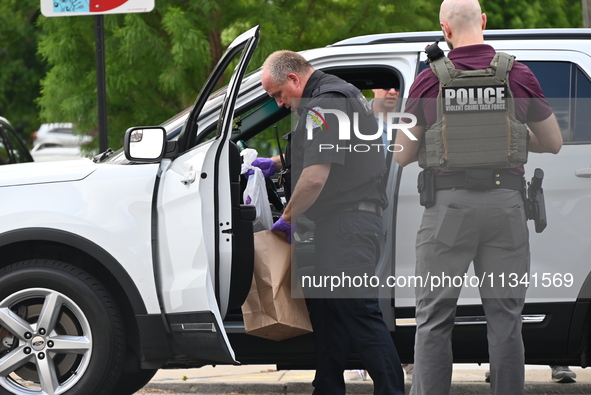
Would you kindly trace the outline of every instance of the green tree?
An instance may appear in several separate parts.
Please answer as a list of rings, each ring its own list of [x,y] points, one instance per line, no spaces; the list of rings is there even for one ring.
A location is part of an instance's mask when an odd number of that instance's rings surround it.
[[[528,1],[502,0],[481,0],[483,10],[487,15],[488,29],[516,29],[539,28],[553,28],[582,27],[582,9],[580,1],[564,0],[532,0]]]
[[[36,22],[40,14],[38,0],[3,0],[0,4],[0,115],[6,117],[19,130],[27,136],[32,131],[36,130],[39,125],[38,109],[35,102],[39,94],[39,83],[46,71],[46,66],[42,59],[37,53],[37,46],[39,31]]]

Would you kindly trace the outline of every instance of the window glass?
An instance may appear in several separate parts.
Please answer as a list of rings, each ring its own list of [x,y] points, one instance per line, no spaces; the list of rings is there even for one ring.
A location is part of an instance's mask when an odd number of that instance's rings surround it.
[[[537,78],[546,97],[557,119],[565,142],[574,141],[574,128],[572,122],[572,117],[570,103],[569,99],[573,97],[573,87],[572,64],[568,62],[554,62],[526,61],[522,62],[529,67]]]
[[[539,80],[543,90],[558,120],[565,142],[586,142],[591,141],[591,114],[589,110],[591,102],[591,82],[588,76],[578,67],[574,64],[566,62],[523,62],[529,66]]]
[[[565,98],[571,96],[571,63],[567,62],[543,62],[525,61],[527,62],[522,62],[530,68],[537,78],[547,98]]]
[[[425,61],[420,61],[419,66],[418,73],[422,72],[425,69],[431,67],[424,62]]]

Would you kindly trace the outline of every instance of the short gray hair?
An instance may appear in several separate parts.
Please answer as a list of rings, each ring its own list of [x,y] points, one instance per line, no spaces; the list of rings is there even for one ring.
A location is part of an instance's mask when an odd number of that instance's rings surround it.
[[[288,74],[293,73],[299,76],[307,73],[312,67],[310,63],[301,55],[295,52],[287,50],[281,50],[275,52],[268,56],[263,65],[263,66],[269,73],[276,83],[283,84],[287,81]]]

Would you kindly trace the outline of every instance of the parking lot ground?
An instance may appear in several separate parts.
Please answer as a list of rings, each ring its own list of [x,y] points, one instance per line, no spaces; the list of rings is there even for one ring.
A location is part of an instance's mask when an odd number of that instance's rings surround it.
[[[300,394],[311,394],[314,370],[295,370],[277,371],[274,365],[246,365],[244,366],[208,366],[196,369],[160,370],[149,384],[137,394],[157,393],[180,394],[190,393],[195,394]],[[583,369],[579,367],[570,367],[577,375],[577,382],[568,384],[552,383],[550,367],[538,365],[526,365],[526,394],[538,395],[547,394],[591,394],[591,369]],[[489,394],[489,384],[485,383],[484,376],[488,368],[488,364],[455,364],[452,380],[452,395],[464,394],[469,395]],[[364,381],[356,372],[347,372],[347,394],[373,394],[371,377]],[[406,387],[408,393],[411,384],[407,380]]]

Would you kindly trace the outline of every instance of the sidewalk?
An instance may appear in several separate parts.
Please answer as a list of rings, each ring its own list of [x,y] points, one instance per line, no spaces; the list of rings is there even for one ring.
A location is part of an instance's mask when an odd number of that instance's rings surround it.
[[[224,394],[290,394],[295,395],[312,393],[313,370],[295,370],[277,371],[274,365],[246,365],[244,366],[208,366],[196,369],[160,370],[145,389],[164,390],[179,393]],[[591,394],[591,369],[583,369],[579,367],[570,367],[577,375],[576,383],[564,384],[552,383],[549,366],[526,365],[526,394]],[[484,380],[484,375],[488,368],[488,364],[455,364],[452,380],[452,395],[467,394],[471,395],[490,394],[489,385]],[[347,372],[347,394],[373,394],[371,378],[363,382],[355,372]],[[407,380],[406,390],[407,394],[411,384]]]

